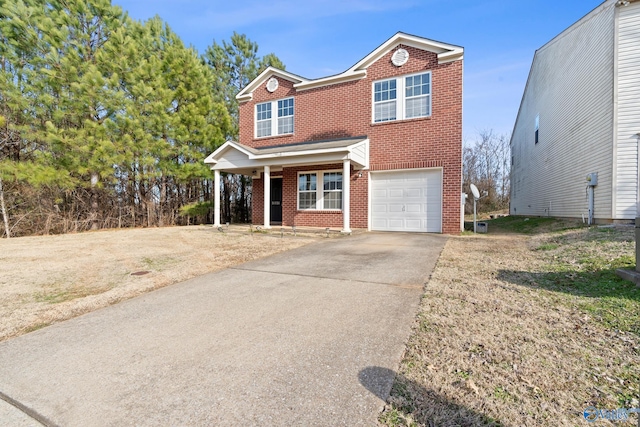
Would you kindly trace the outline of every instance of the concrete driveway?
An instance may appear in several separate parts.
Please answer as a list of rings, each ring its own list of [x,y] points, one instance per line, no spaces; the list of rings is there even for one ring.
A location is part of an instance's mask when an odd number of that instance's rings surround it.
[[[34,418],[48,425],[70,426],[240,426],[306,426],[373,425],[388,394],[426,282],[447,239],[443,235],[370,233],[331,239],[184,282],[0,343],[0,396],[5,402],[0,406],[0,424],[34,425]],[[6,400],[21,408],[22,412],[7,404]]]

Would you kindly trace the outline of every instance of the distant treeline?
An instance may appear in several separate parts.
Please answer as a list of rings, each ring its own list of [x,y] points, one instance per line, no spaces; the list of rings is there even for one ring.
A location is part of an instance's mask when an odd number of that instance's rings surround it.
[[[3,221],[2,236],[69,232],[103,228],[182,224],[192,221],[204,222],[210,219],[213,189],[212,173],[202,160],[228,138],[237,138],[237,107],[234,95],[268,65],[285,68],[274,54],[257,57],[257,45],[243,35],[233,34],[229,43],[212,43],[202,56],[192,47],[187,47],[158,16],[143,23],[133,20],[108,0],[10,1],[0,0],[0,213]],[[250,181],[238,176],[226,176],[223,181],[223,219],[248,221],[250,212]]]
[[[510,179],[511,163],[510,136],[505,134],[497,134],[492,130],[481,130],[474,141],[465,145],[463,152],[463,190],[468,196],[467,202],[465,206],[465,214],[473,213],[473,198],[470,188],[471,183],[476,185],[482,195],[477,204],[477,212],[483,212],[504,211],[509,209],[510,197]]]

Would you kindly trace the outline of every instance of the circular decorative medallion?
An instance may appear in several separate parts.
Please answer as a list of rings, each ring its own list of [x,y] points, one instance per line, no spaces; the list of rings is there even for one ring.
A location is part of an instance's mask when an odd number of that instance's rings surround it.
[[[273,77],[269,79],[266,86],[268,91],[272,93],[277,89],[279,85],[278,80],[274,77]]]
[[[398,67],[402,66],[403,65],[408,61],[409,57],[409,53],[404,49],[397,49],[392,56],[391,60],[394,65]]]

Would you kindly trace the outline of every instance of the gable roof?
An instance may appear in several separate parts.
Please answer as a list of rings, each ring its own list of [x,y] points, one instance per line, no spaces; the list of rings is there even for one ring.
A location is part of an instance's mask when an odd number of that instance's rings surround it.
[[[404,33],[398,32],[392,37],[343,73],[316,79],[307,79],[270,66],[237,94],[236,99],[241,102],[252,100],[252,92],[270,77],[276,76],[292,82],[295,89],[299,91],[365,78],[367,74],[367,68],[399,45],[404,45],[438,54],[438,64],[456,61],[463,59],[464,49],[459,46],[444,43]]]
[[[307,81],[309,81],[302,77],[274,67],[269,66],[236,95],[236,99],[241,102],[250,100],[252,97],[252,92],[265,81],[273,76],[276,76],[285,80],[287,80],[295,84]]]

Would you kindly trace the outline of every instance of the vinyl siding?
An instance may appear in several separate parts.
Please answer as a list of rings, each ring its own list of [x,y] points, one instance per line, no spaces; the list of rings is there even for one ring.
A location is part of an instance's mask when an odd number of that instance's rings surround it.
[[[514,161],[512,168],[511,213],[521,215],[576,217],[587,214],[586,174],[597,171],[599,183],[595,191],[595,218],[610,219],[612,213],[613,115],[614,22],[615,2],[611,1],[603,4],[566,30],[536,52],[514,129],[511,142]],[[539,115],[539,144],[534,144],[536,115]]]
[[[618,103],[616,125],[616,136],[617,140],[616,153],[617,174],[615,188],[615,209],[616,217],[620,219],[635,219],[639,188],[638,179],[638,139],[636,135],[640,130],[640,71],[640,17],[640,1],[618,9],[617,77],[616,96]]]

